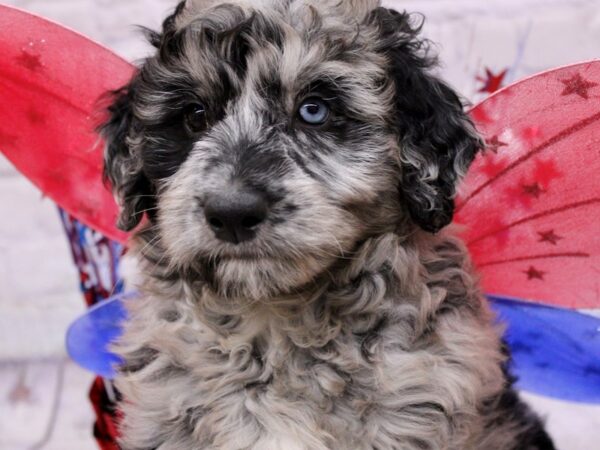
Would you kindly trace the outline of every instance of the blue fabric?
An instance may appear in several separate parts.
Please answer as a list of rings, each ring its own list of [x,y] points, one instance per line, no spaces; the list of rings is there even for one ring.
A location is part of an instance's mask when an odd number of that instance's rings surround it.
[[[570,401],[592,403],[600,403],[600,319],[572,310],[552,307],[496,296],[489,296],[493,309],[497,312],[499,320],[507,324],[505,338],[512,353],[511,372],[518,377],[517,387],[526,391]]]
[[[517,387],[524,390],[565,400],[590,403],[600,403],[600,319],[571,310],[551,307],[497,296],[487,296],[498,315],[498,320],[505,323],[507,327],[505,337],[512,353],[511,372],[518,377]],[[67,348],[71,357],[84,368],[109,379],[114,376],[114,367],[121,362],[118,357],[109,351],[109,344],[121,334],[122,323],[127,316],[122,300],[133,293],[115,296],[96,305],[72,324],[67,334]]]
[[[109,350],[110,346],[122,333],[122,323],[128,317],[123,303],[123,299],[133,294],[119,294],[96,304],[71,324],[67,332],[66,341],[67,352],[74,361],[84,368],[105,378],[112,379],[115,373],[115,366],[121,363],[120,358]]]

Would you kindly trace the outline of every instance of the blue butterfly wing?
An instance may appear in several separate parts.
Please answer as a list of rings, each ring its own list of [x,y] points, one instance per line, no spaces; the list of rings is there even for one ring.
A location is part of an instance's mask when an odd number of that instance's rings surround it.
[[[82,367],[110,380],[115,374],[115,368],[122,360],[115,354],[110,351],[110,345],[121,335],[123,323],[127,319],[127,314],[123,300],[132,294],[121,294],[105,300],[95,305],[71,324],[67,332],[66,341],[67,352],[72,359]]]
[[[571,310],[553,307],[497,296],[488,296],[492,306],[501,322],[506,326],[505,339],[510,348],[512,356],[511,371],[518,378],[516,386],[520,389],[565,400],[590,403],[600,403],[600,319]],[[115,374],[115,368],[122,360],[109,350],[111,343],[122,333],[122,325],[127,316],[123,301],[128,294],[113,297],[93,307],[73,323],[67,332],[67,347],[69,355],[81,366],[110,380]]]
[[[512,352],[511,372],[518,377],[517,387],[526,391],[570,401],[590,403],[600,403],[600,319],[573,310],[547,306],[498,296],[487,296],[500,321],[507,325],[505,338]]]

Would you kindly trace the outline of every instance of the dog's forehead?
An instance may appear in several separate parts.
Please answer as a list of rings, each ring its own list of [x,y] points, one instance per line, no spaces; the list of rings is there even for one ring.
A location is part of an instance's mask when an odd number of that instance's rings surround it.
[[[259,2],[241,0],[219,1],[189,1],[176,17],[176,31],[187,37],[182,48],[184,54],[180,70],[186,70],[208,94],[207,85],[218,86],[224,75],[238,91],[249,95],[266,92],[266,84],[276,85],[277,98],[284,101],[286,108],[293,108],[296,97],[312,85],[326,80],[334,84],[337,92],[346,92],[346,106],[351,110],[360,110],[361,116],[382,118],[387,112],[387,103],[384,98],[387,59],[373,49],[376,40],[372,27],[362,25],[368,9],[376,6],[377,2],[352,0],[314,2],[302,0],[263,0]],[[202,29],[212,30],[211,38],[206,39]]]
[[[199,16],[207,14],[211,10],[221,5],[236,5],[247,11],[259,11],[264,13],[286,14],[290,19],[298,19],[308,14],[312,14],[311,10],[316,11],[336,20],[355,21],[360,21],[373,9],[380,5],[380,0],[186,0],[184,7],[176,19],[176,27],[184,27]]]

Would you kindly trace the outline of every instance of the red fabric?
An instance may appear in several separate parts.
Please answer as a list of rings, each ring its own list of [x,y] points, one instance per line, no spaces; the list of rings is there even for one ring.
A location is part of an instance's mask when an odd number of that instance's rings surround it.
[[[15,166],[60,206],[79,219],[111,238],[122,241],[126,236],[114,227],[117,209],[111,194],[103,185],[101,176],[102,158],[102,146],[94,130],[99,122],[98,101],[101,95],[122,85],[131,77],[134,69],[131,65],[108,50],[74,32],[39,17],[8,7],[0,5],[0,120],[0,149]]]
[[[600,195],[597,178],[600,171],[600,109],[600,61],[559,69],[535,76],[498,91],[472,111],[472,116],[487,139],[489,149],[476,160],[463,185],[458,203],[457,221],[464,225],[464,237],[483,276],[483,284],[487,292],[575,308],[600,307],[600,232]],[[105,49],[64,28],[28,14],[0,6],[0,53],[0,104],[11,106],[0,109],[0,148],[18,168],[61,206],[88,225],[121,242],[125,241],[126,235],[115,228],[116,205],[101,181],[102,151],[93,130],[92,112],[98,97],[105,91],[122,85],[132,75],[133,67]],[[494,89],[500,85],[500,75],[495,76]]]
[[[600,308],[600,94],[600,61],[575,65],[543,73],[503,89],[472,110],[472,115],[480,131],[485,135],[488,146],[472,166],[460,190],[456,220],[464,225],[463,236],[483,277],[485,292],[575,308]]]
[[[97,419],[95,423],[93,432],[96,439],[101,450],[119,450],[116,440],[118,436],[118,426],[119,416],[118,412],[115,408],[115,404],[110,400],[107,394],[103,379],[97,376],[90,391],[90,399],[94,407]]]

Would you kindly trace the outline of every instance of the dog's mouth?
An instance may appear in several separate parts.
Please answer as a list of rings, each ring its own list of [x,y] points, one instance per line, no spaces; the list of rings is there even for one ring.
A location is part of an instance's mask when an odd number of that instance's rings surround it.
[[[323,271],[328,266],[327,262],[308,254],[303,257],[291,254],[279,254],[266,252],[249,246],[245,248],[229,249],[209,258],[200,258],[196,267],[202,277],[215,292],[224,297],[231,298],[243,298],[263,301],[282,294],[296,291],[309,283]]]
[[[222,261],[251,261],[280,259],[282,257],[273,254],[272,248],[266,245],[255,241],[241,243],[236,245],[232,244],[226,244],[220,245],[211,252],[217,258]]]
[[[233,261],[237,260],[242,261],[250,261],[270,259],[270,256],[264,254],[251,249],[243,249],[245,250],[231,251],[225,251],[219,253],[219,259],[223,261]]]

